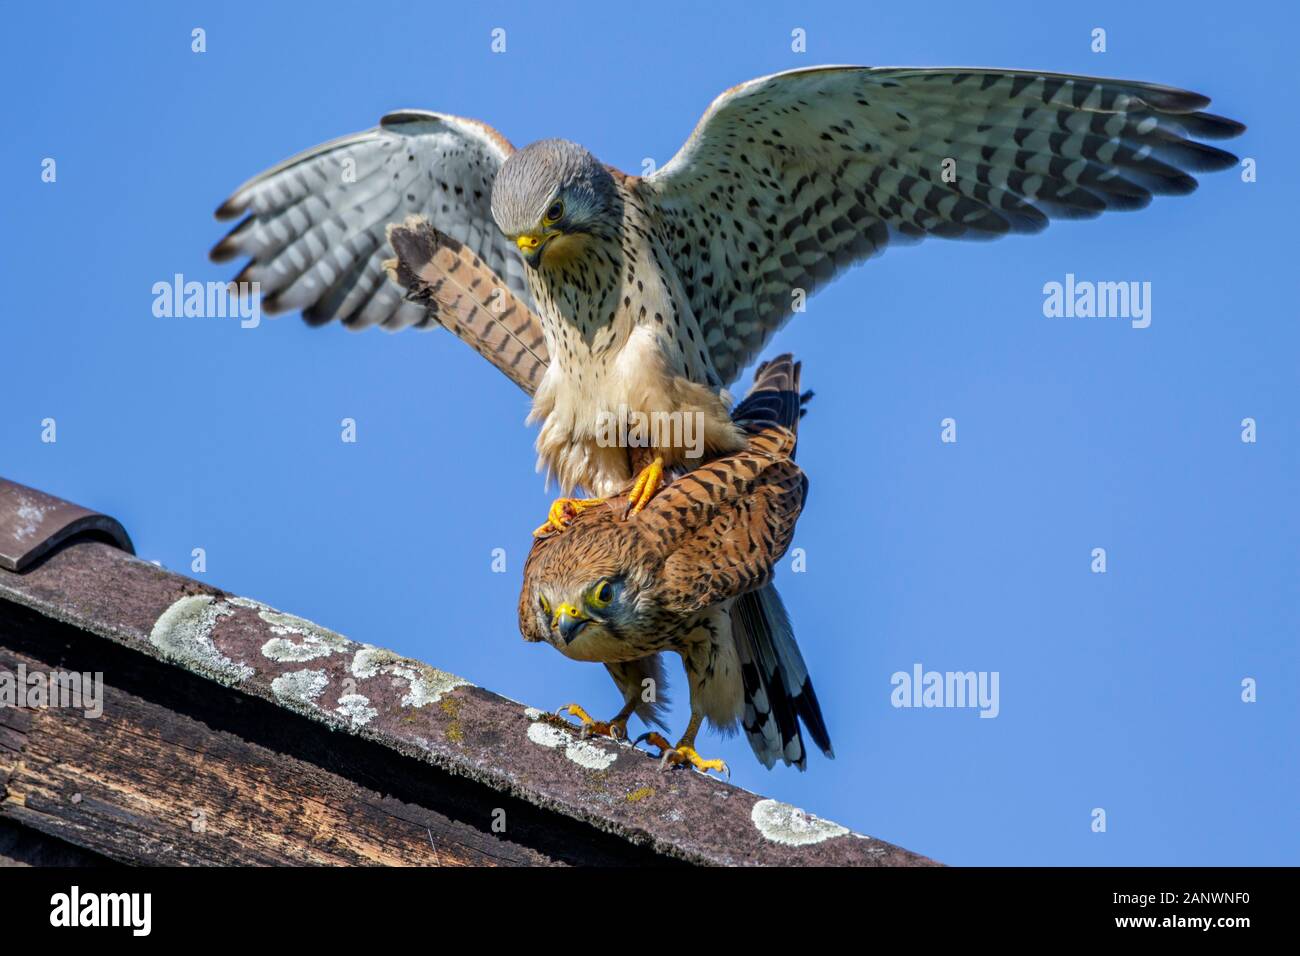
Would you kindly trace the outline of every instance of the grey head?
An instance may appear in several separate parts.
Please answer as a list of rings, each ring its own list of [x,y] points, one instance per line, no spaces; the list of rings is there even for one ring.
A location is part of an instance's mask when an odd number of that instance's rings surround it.
[[[561,139],[548,139],[533,143],[511,155],[498,171],[492,187],[491,208],[496,225],[506,237],[515,240],[528,263],[535,267],[540,263],[546,246],[559,237],[587,234],[617,239],[621,215],[621,204],[615,183],[607,168],[581,146]]]

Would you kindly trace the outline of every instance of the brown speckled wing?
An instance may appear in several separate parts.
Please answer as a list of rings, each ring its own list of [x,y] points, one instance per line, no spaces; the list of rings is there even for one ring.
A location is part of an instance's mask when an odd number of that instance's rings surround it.
[[[816,67],[759,78],[731,89],[713,102],[678,155],[640,184],[662,214],[662,233],[705,334],[705,344],[722,381],[731,383],[791,314],[796,288],[808,294],[846,267],[881,252],[889,242],[929,236],[983,238],[1042,230],[1050,218],[1089,218],[1111,209],[1139,209],[1157,194],[1184,194],[1197,186],[1189,171],[1221,170],[1236,163],[1234,155],[1196,141],[1232,137],[1245,127],[1201,111],[1210,101],[1199,94],[1154,84],[1058,74],[962,68]]]
[[[686,614],[756,589],[771,582],[775,565],[789,546],[807,494],[807,478],[793,461],[800,410],[805,397],[800,392],[800,365],[785,354],[757,369],[753,388],[732,415],[750,434],[748,448],[701,466],[671,482],[637,518],[638,534],[648,548],[665,555],[660,584],[660,597],[663,607]]]
[[[623,521],[624,500],[617,498],[578,514],[566,530],[535,542],[526,563],[520,609],[521,627],[527,640],[541,639],[531,622],[534,587],[543,566],[551,573],[571,574],[576,568],[593,581],[621,566],[649,579],[656,606],[675,615],[697,611],[767,584],[773,576],[774,566],[789,545],[806,496],[807,478],[789,457],[775,457],[756,447],[712,461],[678,478],[656,495],[644,511]],[[786,450],[794,447],[790,438],[766,434],[756,437]]]
[[[667,612],[690,613],[769,584],[776,564],[789,545],[807,494],[807,478],[793,461],[802,399],[799,390],[799,364],[783,355],[757,370],[754,388],[732,413],[751,435],[747,449],[706,463],[675,479],[652,498],[646,509],[626,521],[621,519],[625,503],[620,497],[579,513],[564,532],[536,541],[526,562],[520,608],[521,629],[528,640],[541,639],[531,604],[541,570],[581,568],[592,581],[616,567],[633,567],[653,583],[656,604]]]
[[[662,493],[664,500],[656,511],[673,521],[682,508],[690,508],[705,517],[667,558],[663,569],[660,598],[663,607],[683,613],[693,612],[756,589],[772,581],[774,567],[791,542],[797,520],[806,497],[807,479],[790,459],[772,459],[758,453],[740,453],[688,474]]]
[[[531,396],[546,371],[549,360],[540,318],[468,247],[436,230],[423,218],[411,216],[402,224],[388,227],[388,240],[397,257],[383,263],[387,274],[406,291],[406,299],[428,310],[440,323],[462,339]]]

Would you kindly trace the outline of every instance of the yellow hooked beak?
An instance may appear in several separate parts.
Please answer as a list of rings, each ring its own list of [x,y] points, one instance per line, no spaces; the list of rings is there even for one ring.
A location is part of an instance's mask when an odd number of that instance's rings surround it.
[[[589,622],[590,618],[579,609],[571,604],[562,604],[556,610],[552,619],[552,627],[562,638],[566,645],[572,642],[584,626]]]
[[[518,247],[529,265],[536,266],[540,259],[544,246],[558,233],[550,232],[542,234],[527,233],[518,235],[515,240]]]

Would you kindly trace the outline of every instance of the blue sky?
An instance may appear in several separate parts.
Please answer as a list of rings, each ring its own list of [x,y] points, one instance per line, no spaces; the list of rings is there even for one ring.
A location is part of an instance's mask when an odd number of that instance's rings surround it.
[[[292,153],[411,105],[483,118],[518,144],[563,135],[627,171],[670,157],[715,94],[754,75],[819,63],[989,65],[1123,76],[1194,88],[1251,129],[1228,147],[1259,162],[1255,184],[1230,171],[1203,177],[1197,194],[1091,222],[1054,224],[1039,237],[894,249],[819,293],[767,351],[794,350],[816,395],[799,447],[812,492],[796,537],[808,570],[778,574],[836,746],[835,762],[812,756],[808,772],[762,769],[743,740],[701,736],[700,751],[728,759],[737,783],[953,864],[1297,864],[1300,847],[1295,809],[1300,439],[1294,282],[1297,132],[1292,81],[1297,15],[1188,0],[1177,4],[1033,4],[666,4],[584,9],[566,4],[264,4],[13,5],[0,56],[7,95],[4,150],[5,400],[0,407],[0,474],[118,516],[144,556],[189,574],[191,548],[207,549],[207,580],[365,640],[420,657],[506,695],[548,709],[573,700],[605,715],[618,704],[605,672],[519,640],[514,611],[522,559],[550,498],[536,474],[523,394],[449,335],[310,329],[290,314],[245,331],[234,320],[154,318],[151,287],[178,272],[199,281],[231,276],[205,256],[223,230],[210,213],[244,179]],[[1042,286],[1065,278],[1151,282],[1153,322],[1044,317]],[[999,672],[1000,713],[891,707],[892,673],[925,669]],[[1107,53],[1089,52],[1092,28],[1107,29]],[[507,53],[489,51],[492,28],[507,29]],[[358,421],[358,442],[339,441],[343,417]],[[508,573],[491,572],[492,549],[507,549]],[[193,27],[207,30],[207,53],[190,52]],[[957,443],[939,441],[943,418],[957,420]],[[1242,418],[1257,420],[1258,442],[1241,442]],[[1093,548],[1107,549],[1107,573],[1091,573]],[[57,182],[41,182],[42,158],[57,159]],[[1241,702],[1242,679],[1258,681],[1258,702]],[[807,30],[807,54],[790,52],[795,27]],[[41,420],[53,417],[59,440],[42,443]],[[1107,811],[1107,832],[1091,832],[1096,807]]]

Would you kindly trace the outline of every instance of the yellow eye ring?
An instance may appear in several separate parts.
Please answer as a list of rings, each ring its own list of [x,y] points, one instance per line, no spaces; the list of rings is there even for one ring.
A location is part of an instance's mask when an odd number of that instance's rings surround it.
[[[551,609],[549,603],[545,597],[546,596],[539,595],[539,600],[540,606],[544,614],[548,616],[551,614]]]
[[[601,609],[608,607],[613,599],[613,585],[607,580],[602,580],[588,592],[586,600],[591,607]]]
[[[549,226],[559,221],[564,216],[564,205],[563,201],[557,199],[548,209],[543,218],[543,224]]]

